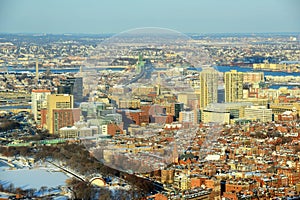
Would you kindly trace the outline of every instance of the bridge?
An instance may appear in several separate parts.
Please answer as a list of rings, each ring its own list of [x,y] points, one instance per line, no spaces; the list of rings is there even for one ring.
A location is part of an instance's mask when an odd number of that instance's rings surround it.
[[[116,65],[117,66],[113,65],[114,66],[111,65],[109,66],[97,66],[94,68],[106,68],[111,69],[109,68],[114,69],[115,69],[118,68],[116,69],[120,68],[127,69],[132,67],[130,66]]]
[[[86,66],[82,68],[84,69],[90,70],[105,69],[130,69],[131,67],[132,66],[117,65],[109,65],[105,66],[91,66],[93,67]]]
[[[51,164],[67,173],[72,175],[74,177],[78,179],[83,182],[86,182],[85,177],[80,176],[82,175],[76,174],[76,173],[71,171],[68,169],[64,168],[64,167],[57,164],[51,161],[47,160],[47,162],[51,163]]]

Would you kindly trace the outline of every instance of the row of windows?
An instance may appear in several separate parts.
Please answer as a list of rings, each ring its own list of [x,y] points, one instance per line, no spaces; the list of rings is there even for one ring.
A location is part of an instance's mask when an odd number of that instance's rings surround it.
[[[56,108],[71,108],[70,102],[56,102]]]

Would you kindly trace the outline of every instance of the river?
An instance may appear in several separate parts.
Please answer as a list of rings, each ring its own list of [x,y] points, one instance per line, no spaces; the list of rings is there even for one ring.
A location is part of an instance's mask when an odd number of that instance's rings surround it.
[[[231,66],[214,66],[215,69],[221,72],[226,72],[232,70],[237,70],[239,72],[263,72],[264,74],[264,76],[300,76],[300,72],[293,72],[291,73],[279,71],[261,71],[253,70],[253,68],[249,67]]]
[[[81,69],[77,67],[75,68],[60,68],[62,69],[56,68],[50,68],[50,72],[55,74],[70,73],[78,73],[80,70]],[[33,68],[23,68],[7,67],[7,71],[10,73],[35,73],[35,69]],[[100,68],[96,70],[106,70],[117,71],[121,71],[125,69],[123,68],[104,68],[100,69]],[[40,68],[42,69],[39,69],[40,74],[41,72],[45,72],[48,70],[44,68]]]
[[[292,72],[292,73],[277,71],[274,72],[270,71],[258,71],[252,70],[254,69],[250,67],[230,66],[214,66],[215,69],[221,72],[226,72],[232,70],[236,70],[240,72],[251,72],[255,71],[256,72],[264,72],[264,75],[267,76],[300,76],[300,72]],[[63,69],[64,68],[60,69],[55,68],[49,70],[53,73],[75,73],[79,72],[80,69],[79,68],[69,69],[71,68]],[[31,68],[29,69],[23,68],[19,68],[7,67],[8,72],[13,72],[20,73],[24,72],[35,73],[35,69]],[[122,68],[105,68],[107,69],[102,69],[105,70],[120,71],[125,70]],[[41,69],[38,71],[43,72],[47,71],[45,70],[47,69]],[[199,71],[201,71],[201,68],[195,68]]]

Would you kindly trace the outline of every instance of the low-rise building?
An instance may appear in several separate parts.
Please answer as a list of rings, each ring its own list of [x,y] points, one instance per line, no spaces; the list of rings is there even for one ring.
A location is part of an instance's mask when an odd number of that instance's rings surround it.
[[[273,121],[272,109],[269,109],[263,106],[250,106],[252,107],[245,108],[245,119],[248,119],[256,121],[267,122]]]

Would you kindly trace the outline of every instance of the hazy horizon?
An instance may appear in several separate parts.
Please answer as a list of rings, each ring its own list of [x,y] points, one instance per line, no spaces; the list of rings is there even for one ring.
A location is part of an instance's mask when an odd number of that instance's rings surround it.
[[[0,33],[22,33],[75,34],[79,33],[84,34],[114,34],[140,27],[159,27],[171,29],[184,33],[197,33],[201,34],[214,33],[275,33],[300,32],[300,13],[297,11],[300,6],[300,1],[294,0],[258,0],[248,1],[230,0],[226,1],[216,0],[204,1],[196,0],[192,0],[184,2],[177,0],[166,0],[162,1],[156,0],[142,2],[135,0],[122,1],[118,0],[104,1],[89,0],[85,1],[76,0],[70,1],[67,0],[63,1],[55,0],[49,1],[29,0],[25,1],[9,0],[0,0]]]
[[[1,32],[0,30],[0,34],[4,34],[21,35],[21,34],[26,35],[37,35],[41,36],[46,35],[66,35],[64,36],[73,35],[92,35],[90,36],[97,35],[107,35],[109,36],[119,34],[123,32],[124,31],[118,32],[110,32],[94,33],[74,32],[75,33],[69,32],[56,33],[44,32]],[[231,35],[238,34],[236,35],[249,34],[259,34],[257,35],[266,34],[284,34],[282,35],[289,34],[300,34],[300,31],[292,31],[290,32],[204,32],[206,33],[198,32],[182,32],[182,34],[191,35],[195,34],[204,35],[219,35],[226,34]],[[130,30],[126,30],[126,31],[135,30],[133,29],[128,29]],[[147,27],[143,27],[144,28],[149,28]],[[137,27],[137,28],[141,28],[141,27]],[[160,27],[158,28],[162,28],[164,27]],[[169,29],[172,30],[174,29]]]

